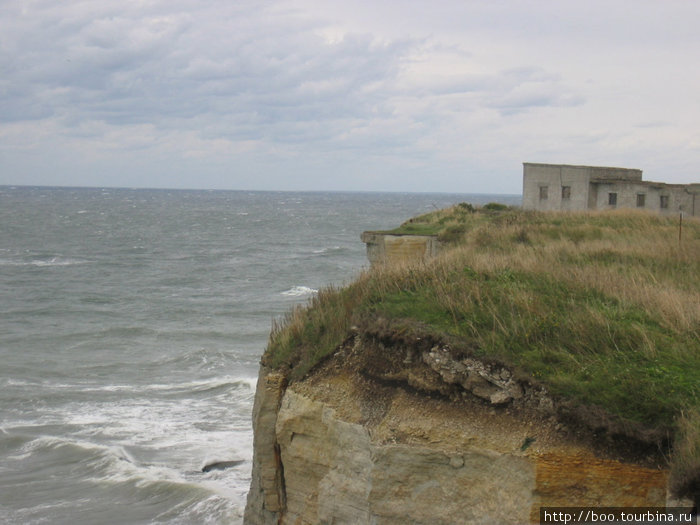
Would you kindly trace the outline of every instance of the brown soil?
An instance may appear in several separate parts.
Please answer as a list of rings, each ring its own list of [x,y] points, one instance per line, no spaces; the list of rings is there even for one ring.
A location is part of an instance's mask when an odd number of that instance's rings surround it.
[[[473,395],[458,385],[445,383],[442,378],[421,360],[421,353],[442,342],[416,328],[393,330],[388,326],[376,325],[358,329],[335,353],[318,366],[302,381],[293,384],[293,390],[323,402],[334,409],[339,417],[348,421],[363,424],[376,442],[389,443],[423,444],[455,451],[469,447],[541,457],[548,454],[582,454],[655,468],[667,468],[667,460],[657,435],[650,433],[645,438],[644,429],[633,428],[634,432],[624,433],[625,425],[599,410],[568,405],[543,397],[542,388],[520,376],[525,394],[523,398],[498,407]]]

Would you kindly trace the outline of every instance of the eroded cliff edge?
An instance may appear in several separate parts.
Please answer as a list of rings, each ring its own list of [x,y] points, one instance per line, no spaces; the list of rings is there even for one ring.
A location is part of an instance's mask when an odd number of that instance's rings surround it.
[[[254,409],[255,434],[253,476],[245,516],[247,524],[296,523],[537,523],[541,506],[664,506],[667,502],[668,471],[659,444],[662,436],[644,436],[641,429],[623,428],[613,420],[606,421],[575,412],[550,397],[545,389],[497,362],[483,362],[455,352],[446,342],[381,324],[356,329],[338,350],[302,380],[288,384],[284,372],[261,367]]]

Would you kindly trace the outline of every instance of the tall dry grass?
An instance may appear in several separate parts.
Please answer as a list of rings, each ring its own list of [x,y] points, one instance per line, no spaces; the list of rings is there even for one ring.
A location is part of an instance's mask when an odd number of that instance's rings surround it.
[[[599,291],[639,307],[669,327],[680,330],[696,330],[700,321],[700,244],[698,220],[686,221],[686,236],[682,243],[678,241],[677,222],[641,212],[625,211],[606,214],[580,214],[570,226],[557,224],[573,217],[554,215],[555,220],[539,219],[533,222],[519,221],[498,226],[490,223],[479,226],[465,235],[464,243],[446,255],[443,264],[450,265],[467,264],[481,272],[493,272],[509,268],[532,273],[546,274],[557,280]]]
[[[678,428],[671,464],[670,486],[672,493],[680,497],[691,499],[697,507],[700,503],[700,410],[695,406],[681,412],[678,421]]]

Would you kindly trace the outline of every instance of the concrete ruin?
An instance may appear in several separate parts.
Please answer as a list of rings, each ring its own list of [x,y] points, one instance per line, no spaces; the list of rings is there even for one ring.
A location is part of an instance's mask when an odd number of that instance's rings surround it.
[[[691,216],[700,216],[700,183],[688,184],[669,184],[642,180],[642,170],[625,168],[582,166],[554,164],[524,163],[523,176],[523,200],[522,205],[524,209],[547,211],[562,211],[599,210],[619,208],[629,208],[644,209],[665,214],[677,214],[681,212]]]
[[[366,244],[367,256],[371,264],[426,260],[435,256],[441,247],[436,235],[391,234],[380,232],[367,231],[362,233],[361,240]]]

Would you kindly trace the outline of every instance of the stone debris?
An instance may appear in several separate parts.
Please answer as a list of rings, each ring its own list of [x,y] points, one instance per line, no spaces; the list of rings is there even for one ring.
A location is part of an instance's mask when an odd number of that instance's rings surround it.
[[[459,384],[467,391],[478,397],[487,401],[494,405],[504,405],[515,399],[523,398],[523,390],[519,383],[514,379],[512,373],[504,367],[498,366],[489,366],[482,362],[472,358],[454,359],[448,347],[435,346],[422,355],[423,362],[440,375],[447,384]]]

